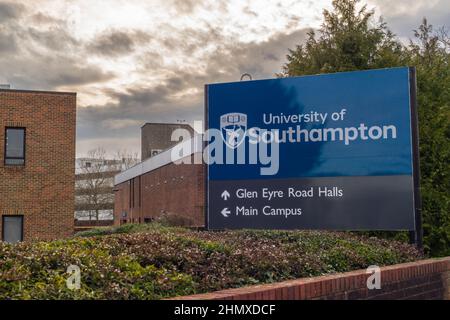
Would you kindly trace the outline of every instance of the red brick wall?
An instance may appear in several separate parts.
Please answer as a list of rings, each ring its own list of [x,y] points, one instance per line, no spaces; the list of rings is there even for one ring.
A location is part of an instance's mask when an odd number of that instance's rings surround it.
[[[94,227],[92,228],[99,227],[112,226],[113,224],[113,220],[74,220],[74,226],[77,227]]]
[[[440,259],[433,259],[404,264],[400,264],[381,268],[381,289],[367,290],[367,280],[370,275],[364,270],[312,278],[307,278],[265,285],[261,285],[220,291],[210,293],[174,298],[178,300],[290,300],[323,299],[351,300],[358,299],[368,300],[375,299],[423,299],[450,300],[450,257]]]
[[[114,221],[112,220],[74,220],[74,232],[76,233],[82,231],[86,231],[92,229],[102,228],[106,228],[114,225]]]
[[[39,92],[12,90],[0,90],[0,231],[2,222],[1,215],[24,215],[24,240],[45,240],[70,236],[73,232],[74,198],[75,135],[76,113],[76,94],[72,93]],[[21,127],[26,127],[26,146],[25,165],[20,167],[4,166],[5,130],[6,126]]]
[[[135,223],[144,222],[145,218],[155,218],[160,216],[163,211],[188,218],[191,221],[190,226],[204,226],[204,166],[199,164],[169,164],[128,181],[115,186],[115,206],[114,213],[116,226],[122,222],[122,212],[127,212],[127,223]],[[130,193],[134,193],[134,203],[130,203]],[[134,192],[132,186],[134,184]]]

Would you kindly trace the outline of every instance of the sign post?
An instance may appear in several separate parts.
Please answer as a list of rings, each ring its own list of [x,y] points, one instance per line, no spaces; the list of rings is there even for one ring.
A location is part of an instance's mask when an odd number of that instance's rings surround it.
[[[410,82],[410,94],[411,104],[410,108],[411,112],[412,143],[413,172],[414,190],[415,212],[415,229],[410,232],[410,243],[416,245],[419,249],[423,249],[423,235],[422,220],[421,209],[422,207],[420,189],[420,168],[419,145],[419,133],[418,116],[417,93],[416,72],[416,68],[409,68]]]
[[[414,232],[414,240],[420,247],[421,239],[417,115],[416,104],[415,69],[398,68],[287,78],[205,85],[205,116],[208,141],[204,151],[208,155],[207,166],[206,224],[208,229],[237,229],[241,228],[274,229],[371,230],[406,230]]]

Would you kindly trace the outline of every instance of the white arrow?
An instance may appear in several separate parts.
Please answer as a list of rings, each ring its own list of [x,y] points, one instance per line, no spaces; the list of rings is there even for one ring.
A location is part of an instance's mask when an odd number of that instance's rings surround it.
[[[221,195],[221,196],[224,200],[228,200],[226,199],[230,198],[231,195],[230,194],[226,189]]]
[[[230,216],[228,215],[232,213],[231,212],[228,208],[224,208],[221,212],[222,215],[227,218]]]

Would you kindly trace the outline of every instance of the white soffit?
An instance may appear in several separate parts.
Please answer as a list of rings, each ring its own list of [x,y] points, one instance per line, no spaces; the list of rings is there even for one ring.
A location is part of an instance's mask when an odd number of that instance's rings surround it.
[[[117,185],[149,172],[171,163],[182,159],[193,154],[202,152],[202,139],[200,135],[198,135],[192,139],[187,140],[180,143],[171,148],[164,151],[116,175],[114,180],[114,184]],[[183,155],[175,152],[177,150],[191,151]]]

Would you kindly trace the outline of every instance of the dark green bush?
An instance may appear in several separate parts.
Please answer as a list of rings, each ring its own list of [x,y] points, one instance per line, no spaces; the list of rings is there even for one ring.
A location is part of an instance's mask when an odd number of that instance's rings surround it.
[[[165,226],[178,227],[184,227],[191,226],[194,224],[193,220],[185,215],[183,215],[171,212],[163,212],[156,218],[154,222],[158,223]]]
[[[87,233],[83,233],[83,237],[50,242],[11,244],[0,243],[0,299],[158,299],[259,283],[265,283],[301,277],[306,277],[365,268],[370,265],[385,265],[412,261],[423,257],[413,247],[403,243],[342,233],[303,231],[257,231],[199,232],[186,229],[165,227],[157,224],[147,224],[105,229],[90,232],[95,236],[87,237]],[[66,288],[67,270],[68,265],[78,265],[81,270],[81,289],[73,291]]]

